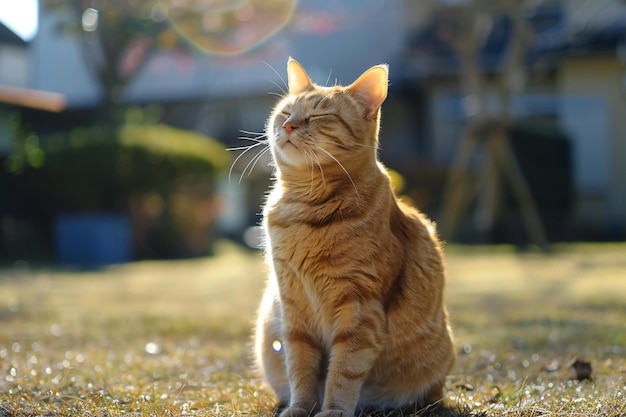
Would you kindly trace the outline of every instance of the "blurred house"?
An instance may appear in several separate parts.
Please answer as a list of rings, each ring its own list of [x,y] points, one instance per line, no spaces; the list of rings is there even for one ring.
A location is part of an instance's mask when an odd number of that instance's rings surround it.
[[[11,144],[11,119],[15,107],[31,108],[57,112],[64,108],[64,100],[63,95],[34,89],[29,76],[33,66],[30,43],[24,40],[0,22],[0,154],[9,153]]]
[[[401,171],[412,182],[421,184],[410,196],[434,214],[447,168],[452,160],[466,119],[462,110],[463,93],[458,84],[458,65],[437,37],[436,22],[427,21],[428,2],[387,3],[374,0],[352,0],[341,2],[320,2],[305,0],[298,2],[289,22],[270,39],[240,55],[221,55],[200,51],[192,54],[171,50],[157,52],[123,93],[124,103],[140,105],[161,103],[165,123],[202,132],[233,147],[247,144],[237,139],[241,130],[260,132],[277,97],[267,93],[283,93],[286,61],[290,55],[299,60],[318,84],[350,83],[369,66],[388,61],[391,68],[390,96],[384,106],[381,155],[387,165]],[[520,121],[549,128],[567,140],[569,148],[564,168],[572,171],[571,223],[559,238],[623,238],[626,234],[626,165],[621,160],[626,154],[626,87],[624,83],[626,46],[626,8],[620,1],[607,1],[601,13],[585,10],[597,2],[579,1],[553,1],[530,18],[538,31],[528,55],[534,75],[524,94],[513,97],[514,114]],[[26,112],[38,130],[47,131],[81,121],[85,111],[96,107],[101,97],[100,87],[86,64],[79,39],[56,31],[60,14],[41,9],[38,36],[28,44],[0,41],[0,84],[9,84],[32,90],[59,93],[65,98],[67,108],[61,118],[37,111]],[[248,203],[237,200],[233,206],[249,205],[230,221],[235,229],[254,223],[271,169],[267,157],[257,163],[254,174],[237,185],[238,173],[232,181],[236,188],[250,187]],[[496,71],[508,37],[506,20],[496,21],[482,52],[486,69]],[[242,157],[234,169],[243,173],[255,154]],[[541,138],[545,129],[530,142],[538,154],[543,153]],[[7,77],[18,77],[9,83]]]
[[[8,167],[6,156],[12,152],[17,133],[15,128],[17,123],[16,117],[20,110],[33,109],[37,111],[58,112],[64,108],[65,102],[63,95],[53,92],[38,90],[32,86],[30,75],[33,68],[31,43],[23,39],[6,26],[0,22],[0,170],[4,171]],[[39,245],[35,238],[36,233],[32,227],[21,222],[12,216],[9,201],[13,196],[0,192],[0,256],[5,248],[15,248],[19,251],[23,249],[39,254]],[[24,241],[33,240],[29,247],[17,248],[21,244],[15,238],[19,233],[24,237]]]
[[[624,161],[626,154],[626,67],[626,3],[616,1],[605,2],[604,7],[595,9],[590,2],[575,1],[566,3],[563,12],[563,21],[573,35],[571,40],[563,42],[564,53],[559,62],[558,75],[556,82],[558,92],[562,95],[561,110],[563,126],[575,144],[575,182],[578,200],[576,223],[589,230],[606,231],[609,236],[625,239],[626,235],[626,165]]]
[[[560,168],[571,170],[572,200],[570,213],[564,211],[544,220],[550,228],[552,222],[564,222],[560,238],[595,239],[623,239],[626,235],[626,167],[623,160],[626,155],[626,38],[626,3],[614,0],[592,2],[575,0],[571,1],[546,1],[526,18],[535,32],[529,46],[526,59],[529,81],[523,92],[510,98],[513,116],[525,130],[533,130],[535,139],[542,136],[553,139],[564,135],[569,145],[570,161]],[[420,86],[429,118],[424,148],[430,149],[430,159],[451,162],[467,117],[463,107],[464,93],[458,86],[459,65],[450,47],[445,41],[445,22],[434,21],[411,31],[404,76]],[[483,44],[479,58],[482,69],[489,74],[497,74],[505,58],[507,43],[511,36],[509,18],[494,16],[489,34]],[[518,145],[533,143],[536,160],[530,154],[527,161],[520,161],[529,177],[541,163],[556,165],[564,161],[556,155],[546,162],[544,153],[554,151],[554,141],[518,141]],[[553,182],[555,171],[540,169],[544,174],[531,188],[548,188],[542,192],[549,199],[564,191],[568,183]]]
[[[23,87],[26,83],[26,72],[23,67],[27,64],[27,43],[0,22],[0,90],[6,86],[13,87]],[[11,132],[10,116],[11,110],[9,106],[11,101],[4,100],[0,96],[0,153],[8,153],[11,145],[11,140],[10,136]]]

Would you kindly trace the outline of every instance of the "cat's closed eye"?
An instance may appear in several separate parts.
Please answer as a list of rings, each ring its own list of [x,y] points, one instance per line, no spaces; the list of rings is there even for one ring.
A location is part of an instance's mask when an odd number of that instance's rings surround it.
[[[313,120],[320,119],[333,116],[335,115],[331,113],[322,113],[320,114],[313,114],[308,116],[308,119],[312,121]]]

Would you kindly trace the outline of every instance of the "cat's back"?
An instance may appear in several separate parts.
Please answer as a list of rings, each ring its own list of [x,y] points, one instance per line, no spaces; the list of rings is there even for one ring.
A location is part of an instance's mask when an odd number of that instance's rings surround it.
[[[398,200],[396,208],[390,215],[392,233],[405,243],[405,249],[403,253],[403,261],[407,278],[412,276],[416,278],[408,281],[407,286],[412,283],[419,284],[429,284],[443,287],[445,278],[442,245],[438,237],[435,223],[419,210]],[[432,295],[439,295],[438,292]]]

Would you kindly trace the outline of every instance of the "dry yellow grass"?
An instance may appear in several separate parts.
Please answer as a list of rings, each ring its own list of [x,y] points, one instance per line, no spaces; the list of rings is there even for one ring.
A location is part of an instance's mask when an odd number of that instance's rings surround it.
[[[144,262],[118,266],[95,272],[0,269],[0,417],[19,415],[118,415],[137,412],[141,415],[270,415],[274,401],[251,370],[248,341],[265,278],[261,253],[245,251],[223,241],[215,258],[184,261]],[[447,386],[446,405],[437,415],[578,416],[626,416],[626,244],[581,244],[557,246],[553,254],[519,253],[508,247],[449,247],[447,251],[448,278],[447,299],[461,355]],[[593,367],[592,380],[577,381],[567,365],[574,357],[589,361]]]

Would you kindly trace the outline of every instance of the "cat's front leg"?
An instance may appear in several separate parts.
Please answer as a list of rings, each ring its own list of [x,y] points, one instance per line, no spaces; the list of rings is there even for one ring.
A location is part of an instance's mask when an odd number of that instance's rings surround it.
[[[308,417],[313,415],[313,410],[319,407],[318,400],[318,387],[321,376],[322,348],[320,343],[313,337],[305,326],[301,316],[288,306],[284,306],[283,320],[285,324],[284,335],[285,344],[284,348],[291,395],[289,406],[280,413],[280,417]]]
[[[352,417],[358,402],[361,389],[372,368],[375,361],[382,347],[382,341],[386,330],[384,309],[373,300],[369,305],[356,302],[344,305],[338,311],[336,322],[336,329],[332,345],[322,410],[316,417]]]

